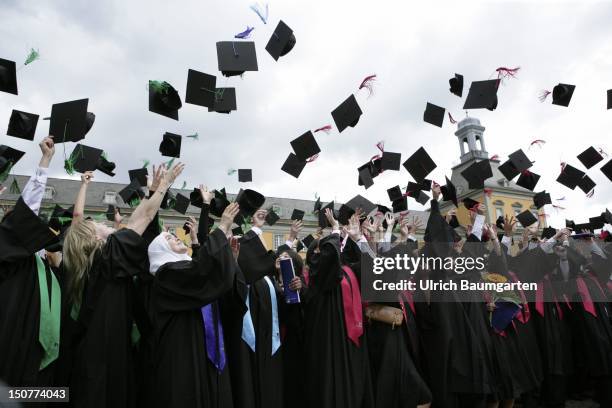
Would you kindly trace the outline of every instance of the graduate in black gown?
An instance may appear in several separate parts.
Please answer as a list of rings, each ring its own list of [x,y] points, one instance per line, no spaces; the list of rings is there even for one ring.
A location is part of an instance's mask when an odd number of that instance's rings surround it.
[[[174,236],[166,232],[160,234],[150,245],[148,249],[151,274],[155,274],[152,295],[154,314],[153,321],[155,334],[153,400],[156,407],[233,407],[229,371],[226,362],[223,333],[220,318],[218,299],[232,287],[236,267],[233,255],[227,236],[231,236],[231,227],[234,217],[239,213],[238,204],[232,203],[225,209],[218,227],[209,236],[207,221],[201,218],[200,235],[203,240],[193,257],[187,256],[187,247]]]
[[[60,347],[61,305],[61,277],[57,275],[38,251],[58,241],[56,235],[38,215],[46,184],[48,167],[55,150],[52,138],[48,137],[41,142],[42,157],[38,168],[27,184],[12,211],[5,215],[0,226],[0,351],[0,380],[11,386],[52,386]]]
[[[83,217],[87,187],[93,177],[89,171],[82,176],[82,185],[76,200],[72,224],[66,233],[64,244],[64,266],[69,284],[68,294],[77,326],[73,335],[74,359],[70,390],[72,404],[77,407],[131,407],[136,405],[136,394],[134,361],[132,341],[137,329],[134,316],[134,290],[133,277],[142,273],[147,260],[147,249],[141,236],[154,217],[166,192],[185,166],[179,163],[163,174],[156,193],[150,198],[142,201],[131,216],[126,228],[117,231]]]

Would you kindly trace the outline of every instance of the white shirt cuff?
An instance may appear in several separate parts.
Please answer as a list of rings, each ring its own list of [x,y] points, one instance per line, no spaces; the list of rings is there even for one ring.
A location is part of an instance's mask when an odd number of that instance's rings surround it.
[[[251,231],[255,232],[259,237],[262,233],[262,232],[261,228],[254,226],[252,226],[251,229]]]

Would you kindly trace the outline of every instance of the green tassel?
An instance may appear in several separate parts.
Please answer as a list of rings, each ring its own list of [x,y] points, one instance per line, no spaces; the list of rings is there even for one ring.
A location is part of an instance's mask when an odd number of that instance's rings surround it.
[[[175,160],[175,158],[173,158],[166,164],[166,168],[169,169],[171,168]]]
[[[21,191],[16,179],[13,179],[13,181],[9,189],[9,193],[18,195],[21,194]]]
[[[141,201],[139,198],[134,198],[128,203],[130,207],[135,207],[139,205]]]
[[[168,201],[168,208],[174,208],[176,204],[176,198],[174,197],[170,197]]]
[[[103,151],[101,155],[102,159],[103,158],[107,161],[108,161],[108,157],[106,152]]]
[[[250,230],[250,229],[252,225],[252,217],[248,216],[246,218],[245,216],[242,226],[243,231],[247,232],[246,231]]]
[[[150,165],[150,161],[146,159],[143,159],[143,167],[141,168],[146,168]]]
[[[160,218],[158,218],[158,223],[159,231],[163,231],[164,227],[164,221]]]
[[[94,219],[97,221],[105,221],[106,219],[106,214],[99,214],[94,217]]]
[[[150,80],[149,83],[149,88],[153,90],[156,93],[167,93],[170,87],[170,86],[167,82],[163,81]]]
[[[58,222],[62,225],[64,225],[72,222],[72,218],[70,217],[58,217]]]
[[[197,132],[196,133],[192,135],[188,135],[185,137],[190,138],[191,138],[195,140],[199,140],[199,136]]]
[[[13,166],[13,164],[14,163],[10,162],[9,163],[5,169],[1,174],[0,172],[0,183],[3,183],[8,177],[11,170]]]
[[[184,190],[186,188],[187,184],[187,183],[188,182],[184,181],[182,186],[181,189],[182,190]]]
[[[235,173],[238,171],[235,169],[228,169],[227,172],[228,177],[230,175],[236,174]]]
[[[30,51],[29,55],[28,55],[24,64],[25,65],[27,65],[39,59],[40,58],[40,54],[39,51],[32,48]]]
[[[67,174],[72,176],[75,172],[74,163],[75,163],[75,159],[71,157],[65,160],[64,168]]]

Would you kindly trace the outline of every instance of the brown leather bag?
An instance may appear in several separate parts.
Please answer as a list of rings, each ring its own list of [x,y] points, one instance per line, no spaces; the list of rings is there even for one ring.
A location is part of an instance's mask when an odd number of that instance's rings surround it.
[[[370,320],[373,320],[389,324],[393,327],[402,325],[404,318],[403,313],[401,309],[389,306],[377,304],[371,304],[366,307],[365,312],[366,317]]]

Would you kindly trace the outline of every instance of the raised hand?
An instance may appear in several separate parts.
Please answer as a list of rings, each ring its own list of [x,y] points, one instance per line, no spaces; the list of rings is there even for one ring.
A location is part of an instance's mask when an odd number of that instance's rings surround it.
[[[396,222],[396,219],[392,212],[387,212],[384,216],[384,218],[387,223],[387,230],[392,231],[394,226]]]
[[[517,223],[516,219],[512,216],[505,215],[504,218],[504,235],[511,237],[513,234]]]
[[[433,199],[437,201],[439,198],[441,194],[441,189],[440,185],[436,183],[432,183],[432,193]]]
[[[359,215],[357,214],[352,215],[349,220],[348,226],[343,227],[343,231],[355,242],[357,242],[362,239],[361,226],[359,220]]]
[[[199,190],[204,203],[209,205],[214,197],[214,192],[210,191],[209,191],[207,187],[201,184],[200,183]]]
[[[167,170],[165,165],[163,164],[157,166],[153,165],[153,177],[147,176],[147,182],[149,183],[148,188],[151,192],[157,191],[157,189],[165,174]]]
[[[192,245],[198,243],[197,234],[198,225],[196,219],[192,216],[191,215],[187,221],[186,220],[186,225],[189,229],[189,233]]]
[[[0,195],[1,195],[8,189],[5,186],[0,186]]]
[[[339,223],[334,217],[334,215],[332,209],[326,207],[325,212],[325,216],[332,227],[332,231],[335,230],[339,230]]]
[[[123,220],[123,218],[118,207],[116,207],[115,210],[114,216],[114,220],[115,228],[119,228],[118,227],[121,223]]]
[[[48,167],[51,160],[55,153],[55,148],[53,140],[53,136],[48,136],[42,140],[39,144],[42,153],[42,157],[39,166],[44,168]]]
[[[421,221],[418,217],[414,216],[416,217],[412,217],[411,222],[408,227],[408,230],[409,234],[415,234],[419,228],[422,228],[422,224],[423,225]]]
[[[163,181],[166,185],[166,187],[167,187],[171,186],[178,177],[183,171],[186,165],[180,162],[176,164],[169,170],[163,175]]]
[[[267,210],[260,209],[255,212],[255,213],[252,218],[252,225],[255,227],[262,228],[265,222],[265,219],[267,215]]]
[[[289,240],[291,241],[296,240],[298,236],[303,227],[303,222],[300,220],[294,220],[290,229]]]
[[[94,176],[92,171],[87,171],[81,175],[81,183],[85,185],[87,185],[93,180]]]
[[[233,223],[234,219],[238,214],[240,209],[238,203],[230,203],[226,208],[223,213],[220,220],[218,228],[222,230],[227,236],[231,231],[231,226]]]

